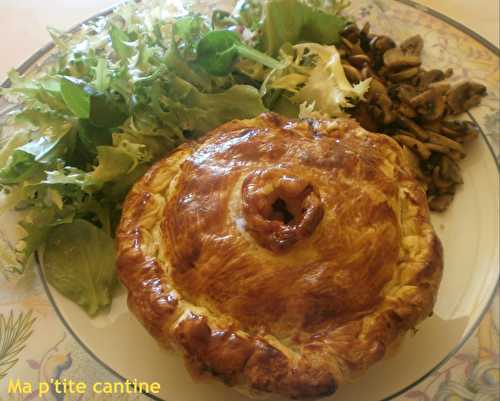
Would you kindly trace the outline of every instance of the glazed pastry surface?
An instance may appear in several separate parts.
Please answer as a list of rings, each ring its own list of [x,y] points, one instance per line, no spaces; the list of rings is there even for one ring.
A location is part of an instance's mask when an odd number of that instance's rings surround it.
[[[385,355],[387,349],[407,331],[432,312],[442,272],[442,247],[431,225],[424,188],[415,178],[400,146],[390,137],[365,131],[353,120],[289,120],[272,112],[250,120],[232,121],[212,131],[198,141],[187,143],[159,162],[134,186],[127,198],[117,236],[119,277],[129,292],[129,306],[150,332],[163,344],[173,346],[183,352],[192,370],[213,375],[228,384],[249,391],[277,393],[295,398],[317,397],[334,393],[337,386],[357,376]]]

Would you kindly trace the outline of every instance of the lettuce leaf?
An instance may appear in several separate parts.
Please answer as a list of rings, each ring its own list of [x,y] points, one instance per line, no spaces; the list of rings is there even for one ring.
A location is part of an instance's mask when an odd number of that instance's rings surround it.
[[[113,292],[117,284],[117,279],[115,269],[115,255],[114,242],[110,236],[94,225],[84,220],[77,219],[71,223],[58,226],[51,230],[46,243],[44,255],[44,269],[48,282],[64,295],[82,307],[90,316],[94,316],[100,311],[111,304]]]
[[[201,92],[188,82],[178,78],[174,78],[168,92],[170,96],[163,99],[165,105],[173,111],[177,116],[179,124],[183,129],[191,131],[198,135],[209,131],[225,122],[238,118],[252,118],[267,110],[263,104],[258,90],[248,85],[235,85],[222,93],[206,94]]]
[[[336,14],[341,8],[337,2],[316,0],[307,2],[300,0],[267,0],[265,4],[263,12],[262,33],[262,46],[264,51],[268,54],[274,56],[278,55],[279,50],[285,43],[296,44],[302,42],[312,42],[329,45],[336,44],[340,41],[340,33],[347,24],[347,19]]]
[[[25,233],[20,243],[17,244],[18,258],[24,265],[26,260],[41,246],[46,242],[48,235],[52,228],[64,224],[70,223],[73,219],[75,215],[74,208],[66,207],[61,210],[53,206],[44,206],[40,205],[31,209],[20,224]]]
[[[7,160],[5,164],[0,170],[0,184],[15,184],[23,182],[30,178],[35,174],[39,172],[43,164],[54,160],[59,155],[66,150],[63,143],[63,137],[56,138],[44,137],[27,143],[15,149]]]
[[[129,153],[122,149],[111,146],[100,146],[97,148],[98,156],[97,154],[98,164],[95,170],[91,173],[91,177],[96,180],[102,182],[108,182],[128,173],[129,172],[134,169],[134,159]]]
[[[9,133],[14,132],[10,139],[3,138],[0,154],[0,187],[2,201],[0,212],[13,209],[21,212],[21,226],[26,233],[18,245],[19,257],[24,263],[37,248],[51,240],[52,234],[81,220],[112,236],[120,215],[121,203],[130,187],[157,160],[187,139],[197,137],[232,119],[253,117],[266,110],[257,89],[260,83],[242,79],[242,74],[235,72],[222,77],[213,76],[196,64],[197,44],[211,29],[203,17],[187,14],[182,9],[172,17],[172,8],[163,1],[126,3],[109,16],[84,25],[79,32],[64,34],[51,30],[58,49],[51,64],[31,75],[21,76],[14,71],[10,73],[11,87],[0,91],[9,101],[16,102],[19,107],[9,120]],[[241,22],[249,26],[241,39],[248,45],[245,35],[260,24],[261,5],[251,9],[244,6],[240,11]],[[92,312],[106,302],[93,302]]]

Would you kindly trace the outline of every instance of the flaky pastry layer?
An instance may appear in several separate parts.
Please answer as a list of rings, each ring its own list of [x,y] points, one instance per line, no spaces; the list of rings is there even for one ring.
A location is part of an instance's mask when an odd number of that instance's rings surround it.
[[[431,225],[424,189],[416,179],[399,145],[388,136],[366,132],[353,120],[291,120],[268,112],[254,119],[230,122],[212,131],[198,141],[187,143],[156,164],[134,186],[127,198],[117,236],[119,277],[129,292],[129,306],[153,336],[162,343],[182,350],[192,370],[209,373],[230,385],[258,392],[278,393],[294,398],[318,397],[334,393],[337,386],[357,376],[385,355],[387,349],[407,331],[432,312],[442,272],[442,247]]]

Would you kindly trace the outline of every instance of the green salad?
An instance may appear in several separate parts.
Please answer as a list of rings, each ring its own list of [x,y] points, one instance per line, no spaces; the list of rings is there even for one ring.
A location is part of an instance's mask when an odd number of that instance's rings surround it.
[[[348,20],[338,14],[347,6],[343,0],[247,0],[239,2],[233,12],[217,10],[210,16],[186,12],[174,17],[168,14],[163,1],[124,4],[110,15],[88,23],[77,33],[67,34],[49,30],[58,50],[47,70],[35,76],[21,76],[14,70],[9,75],[11,86],[0,93],[10,101],[20,105],[9,117],[9,125],[15,128],[14,134],[4,138],[0,154],[0,184],[3,191],[1,212],[14,209],[20,213],[19,223],[25,234],[17,247],[17,262],[10,268],[21,272],[35,250],[42,246],[47,280],[62,293],[80,305],[91,315],[110,305],[116,284],[113,235],[121,213],[121,204],[131,186],[155,162],[184,141],[195,139],[230,119],[251,118],[269,109],[294,117],[337,116],[364,96],[369,87],[369,79],[352,86],[347,79],[335,47]]]

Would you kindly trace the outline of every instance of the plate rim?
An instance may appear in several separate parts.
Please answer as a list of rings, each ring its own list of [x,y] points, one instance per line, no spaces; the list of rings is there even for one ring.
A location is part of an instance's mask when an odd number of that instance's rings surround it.
[[[462,338],[439,363],[418,379],[380,401],[387,401],[392,400],[418,385],[428,378],[452,358],[465,344],[480,325],[491,306],[500,287],[500,269],[495,277],[497,282],[477,319]],[[36,250],[35,259],[36,271],[51,305],[60,321],[76,342],[99,364],[110,373],[122,381],[127,379],[97,356],[74,331],[64,317],[55,301],[48,283],[43,272],[38,252]],[[430,15],[442,21],[469,36],[500,59],[500,48],[484,37],[458,21],[446,15],[427,6],[420,4],[413,0],[395,0],[400,3]],[[15,70],[20,74],[24,73],[55,47],[54,42],[49,42],[20,64]],[[129,0],[117,1],[117,3],[94,15],[78,23],[64,33],[73,33],[79,30],[83,25],[109,15],[118,7]],[[497,167],[497,173],[500,173],[500,163],[491,144],[482,128],[478,125],[482,136]],[[168,401],[153,394],[144,392],[144,395],[155,401]],[[8,78],[0,84],[0,88],[8,88],[12,84]],[[471,119],[476,122],[472,114],[467,112]]]

